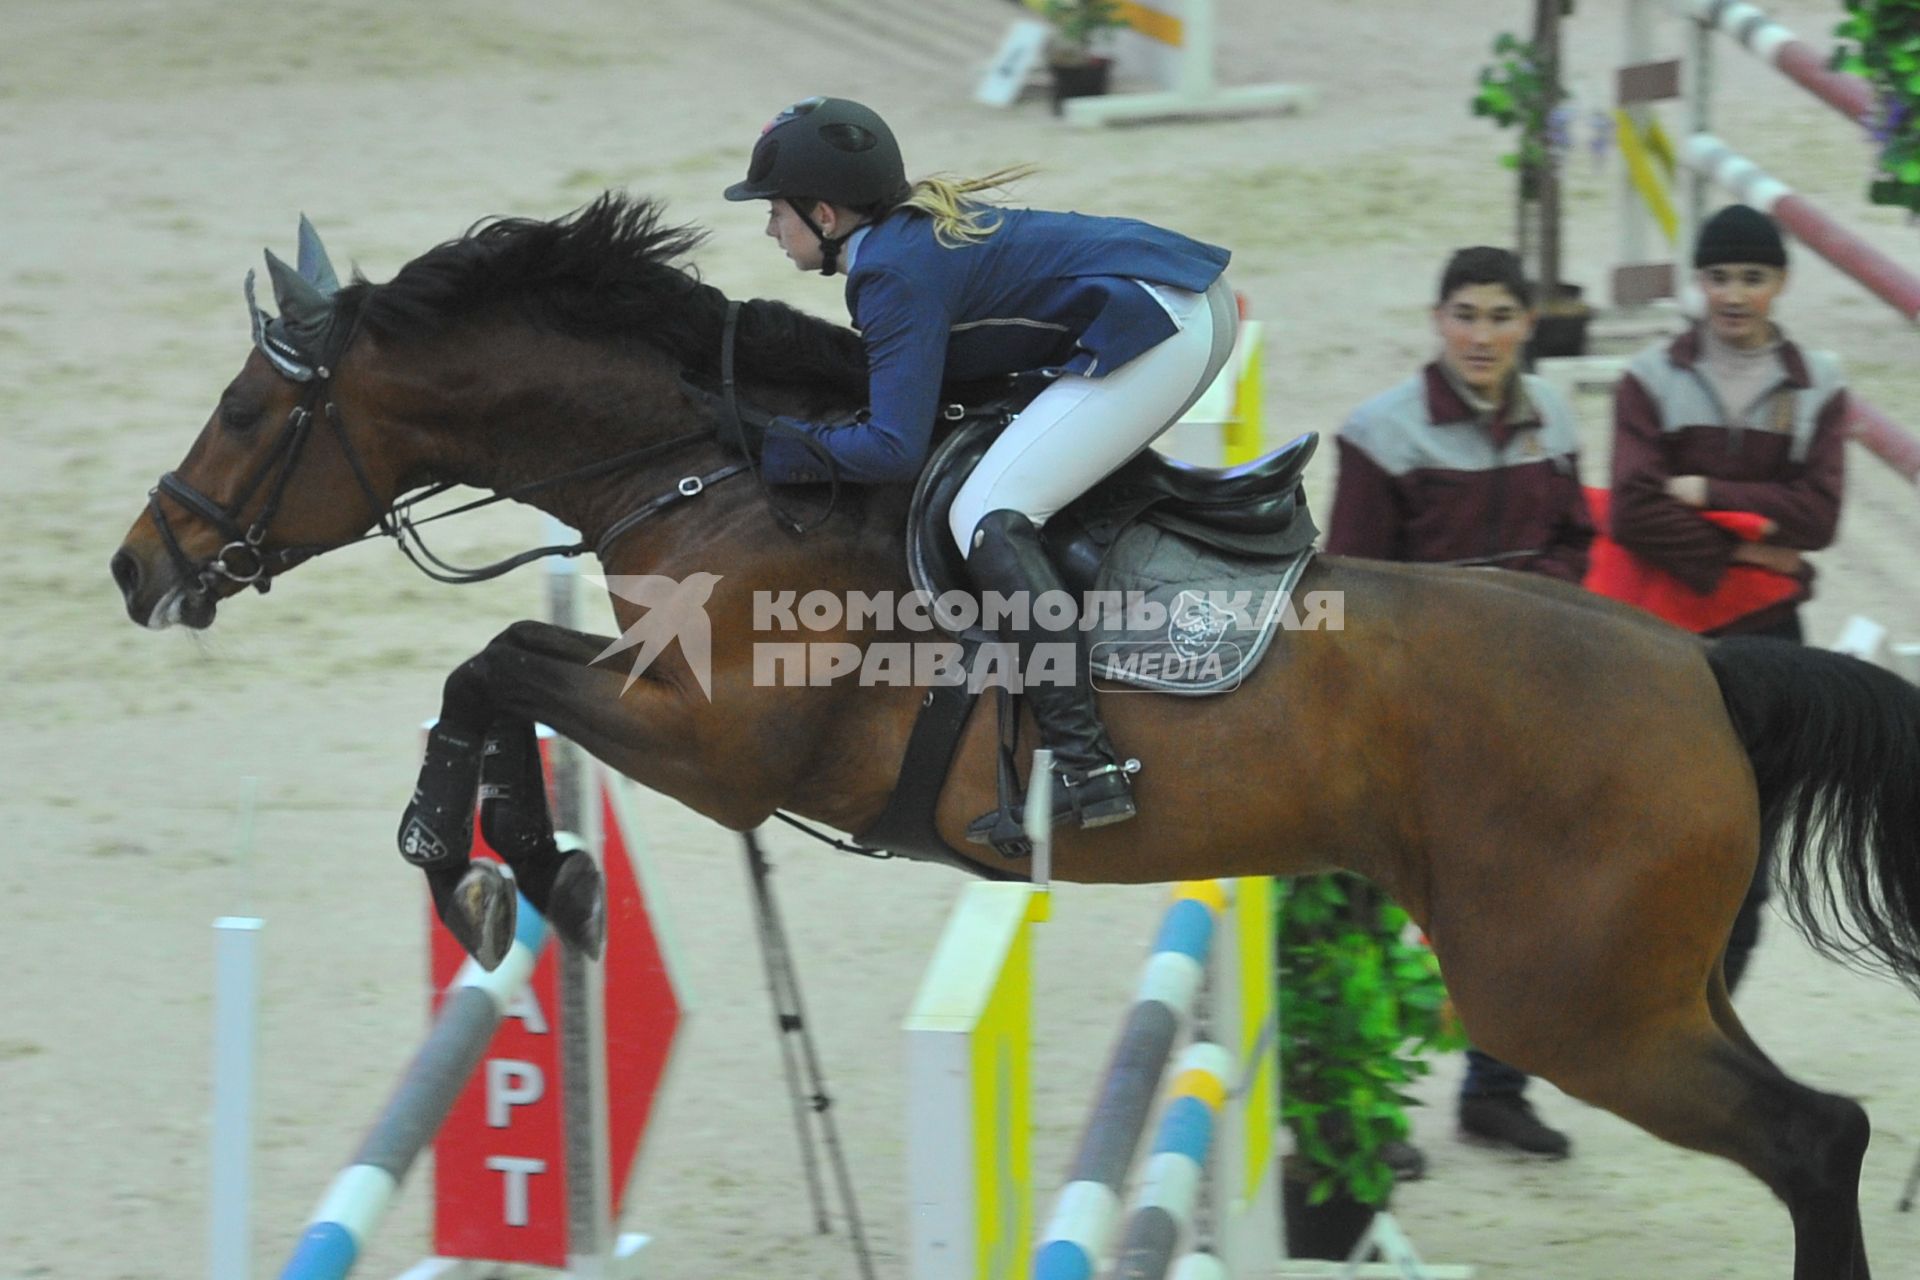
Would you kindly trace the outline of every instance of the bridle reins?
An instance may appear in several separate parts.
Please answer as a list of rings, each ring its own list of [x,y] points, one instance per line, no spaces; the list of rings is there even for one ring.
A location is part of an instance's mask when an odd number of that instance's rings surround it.
[[[411,514],[417,505],[459,486],[457,481],[437,482],[383,504],[330,394],[333,369],[357,332],[357,318],[331,363],[319,363],[299,402],[289,413],[273,445],[234,498],[223,505],[170,470],[148,494],[148,510],[188,595],[211,597],[223,581],[267,592],[274,576],[320,554],[378,537],[391,537],[416,568],[437,581],[461,585],[493,579],[531,562],[552,556],[573,557],[592,551],[599,557],[638,526],[736,476],[759,470],[745,437],[747,420],[764,429],[767,415],[742,406],[737,395],[734,358],[739,302],[729,302],[723,330],[717,427],[682,434],[423,517]],[[518,500],[556,485],[598,477],[702,443],[718,441],[740,447],[745,456],[702,473],[689,474],[611,524],[596,541],[536,547],[474,569],[451,565],[426,546],[419,527],[505,501]],[[373,514],[376,528],[344,543],[266,548],[267,537],[318,420],[329,425]],[[196,562],[186,551],[164,511],[163,496],[210,523],[227,541],[212,555]],[[826,513],[812,523],[800,524],[773,503],[775,516],[794,533],[805,533],[830,517],[838,498],[838,479],[834,476]],[[239,517],[262,484],[270,486],[261,509],[243,529]]]

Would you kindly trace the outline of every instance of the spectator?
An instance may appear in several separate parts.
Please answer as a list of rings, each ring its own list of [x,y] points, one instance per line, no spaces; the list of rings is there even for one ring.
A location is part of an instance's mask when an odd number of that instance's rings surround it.
[[[1518,371],[1519,356],[1534,326],[1529,290],[1518,258],[1503,249],[1476,246],[1455,253],[1443,272],[1432,319],[1441,344],[1439,356],[1416,374],[1357,408],[1338,435],[1338,477],[1325,550],[1331,554],[1438,564],[1487,566],[1541,574],[1578,584],[1584,575],[1593,530],[1578,476],[1576,423],[1569,405],[1546,382]],[[1457,1113],[1462,1134],[1525,1153],[1560,1158],[1571,1152],[1568,1137],[1542,1122],[1525,1096],[1527,1074],[1471,1048]]]
[[[1739,203],[1720,210],[1701,227],[1694,252],[1695,275],[1706,301],[1706,318],[1675,339],[1650,346],[1635,357],[1615,390],[1610,533],[1635,566],[1675,583],[1655,612],[1704,635],[1764,635],[1802,642],[1800,604],[1810,597],[1813,571],[1803,555],[1833,541],[1842,498],[1847,402],[1838,362],[1829,354],[1803,351],[1772,321],[1772,309],[1787,282],[1787,254],[1779,231],[1765,214]],[[1729,941],[1724,963],[1729,990],[1737,984],[1755,944],[1771,874],[1764,846],[1759,869]]]

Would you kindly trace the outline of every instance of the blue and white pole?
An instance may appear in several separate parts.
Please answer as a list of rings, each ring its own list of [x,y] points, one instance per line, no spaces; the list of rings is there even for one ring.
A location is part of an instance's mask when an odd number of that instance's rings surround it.
[[[1131,1280],[1165,1280],[1183,1242],[1191,1237],[1194,1211],[1221,1110],[1233,1083],[1235,1064],[1229,1051],[1212,1043],[1195,1043],[1182,1056],[1162,1112],[1151,1153],[1142,1170],[1118,1256],[1116,1274]]]
[[[528,982],[549,933],[545,921],[524,897],[519,900],[515,941],[499,967],[490,974],[470,959],[454,980],[428,1036],[348,1166],[338,1174],[323,1197],[281,1275],[281,1280],[343,1280],[351,1271],[415,1159],[435,1135],[484,1054],[504,1012]]]
[[[1226,903],[1225,887],[1218,881],[1189,881],[1176,887],[1176,900],[1165,915],[1137,995],[1103,1077],[1101,1090],[1034,1260],[1033,1280],[1090,1280],[1098,1273],[1100,1257],[1117,1219],[1123,1185],[1148,1120],[1177,1037],[1203,981],[1216,922]]]

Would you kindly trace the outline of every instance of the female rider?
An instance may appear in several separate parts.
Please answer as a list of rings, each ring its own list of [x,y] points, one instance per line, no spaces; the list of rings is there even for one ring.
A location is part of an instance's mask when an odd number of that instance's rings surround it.
[[[969,181],[932,178],[909,184],[894,135],[875,111],[847,99],[811,98],[784,109],[761,132],[745,179],[725,193],[732,200],[770,202],[767,230],[800,270],[846,274],[846,297],[870,370],[870,419],[852,425],[797,424],[831,460],[842,479],[865,484],[913,483],[928,457],[941,385],[1039,370],[1058,375],[998,436],[952,502],[950,528],[976,586],[1017,606],[1000,612],[1000,637],[1017,648],[1021,672],[1031,678],[1039,645],[1071,640],[1071,678],[1034,681],[1023,688],[1055,763],[1054,814],[1072,814],[1083,828],[1115,823],[1135,815],[1129,777],[1096,715],[1076,597],[1068,592],[1039,535],[1047,520],[1175,423],[1214,378],[1232,348],[1237,313],[1223,277],[1227,251],[1139,221],[1016,208],[994,208],[976,195],[1019,175],[1019,170]],[[801,440],[768,437],[762,459],[764,477],[775,484],[825,480],[819,461]],[[1067,636],[1048,635],[1031,607],[1048,591],[1075,602],[1076,617],[1047,619]]]

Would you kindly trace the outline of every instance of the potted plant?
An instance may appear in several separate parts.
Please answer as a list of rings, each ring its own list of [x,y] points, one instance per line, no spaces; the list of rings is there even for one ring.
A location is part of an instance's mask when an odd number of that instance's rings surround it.
[[[1534,284],[1539,318],[1526,354],[1529,367],[1535,357],[1583,354],[1592,308],[1583,301],[1581,287],[1561,281],[1560,164],[1568,146],[1568,95],[1559,76],[1559,20],[1572,12],[1572,0],[1534,0],[1534,36],[1525,42],[1511,33],[1501,33],[1492,44],[1496,62],[1480,69],[1476,94],[1469,102],[1472,113],[1519,132],[1516,148],[1502,157],[1502,163],[1517,172],[1516,251]]]
[[[1869,125],[1873,139],[1879,148],[1876,173],[1868,188],[1872,203],[1901,207],[1920,217],[1920,39],[1920,0],[1843,0],[1848,16],[1836,29],[1835,34],[1856,43],[1836,49],[1832,62],[1833,68],[1868,79],[1876,91],[1879,107]]]
[[[1282,1121],[1292,1134],[1293,1151],[1283,1164],[1282,1190],[1289,1252],[1294,1256],[1345,1259],[1390,1195],[1395,1177],[1382,1152],[1383,1145],[1407,1138],[1408,1085],[1428,1072],[1424,1052],[1461,1047],[1465,1041],[1454,1024],[1436,961],[1424,943],[1410,935],[1407,915],[1365,881],[1340,873],[1281,881],[1276,894]]]
[[[1054,29],[1047,45],[1047,61],[1053,80],[1053,113],[1060,114],[1065,99],[1107,93],[1113,59],[1095,51],[1096,40],[1103,32],[1123,29],[1128,25],[1117,0],[1042,0],[1041,13]]]

